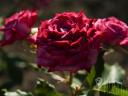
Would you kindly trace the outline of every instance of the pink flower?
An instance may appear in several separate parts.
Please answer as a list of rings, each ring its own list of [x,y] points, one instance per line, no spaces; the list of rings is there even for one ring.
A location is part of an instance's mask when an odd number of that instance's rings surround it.
[[[21,40],[27,38],[27,36],[28,36],[32,26],[34,25],[37,18],[37,13],[35,11],[25,10],[23,11],[22,11],[18,13],[16,13],[10,17],[5,19],[5,24],[1,29],[0,27],[0,31],[3,31],[3,37],[5,37],[1,40],[0,41],[0,46],[6,45],[12,43],[17,40]]]
[[[37,58],[37,62],[39,66],[47,67],[49,70],[50,71],[66,71],[75,72],[79,70],[84,69],[89,71],[93,64],[95,64],[98,53],[98,52],[99,44],[95,44],[92,46],[93,44],[89,43],[93,40],[89,40],[91,39],[85,35],[87,35],[87,30],[92,26],[91,24],[91,20],[86,17],[82,12],[78,13],[72,12],[63,12],[65,13],[56,14],[54,18],[50,19],[51,20],[42,21],[40,27],[39,26],[39,31],[37,35]]]
[[[108,18],[103,19],[99,19],[95,22],[95,26],[96,30],[100,31],[102,33],[100,33],[102,36],[103,41],[105,44],[116,45],[126,45],[127,47],[128,43],[128,28],[127,24],[126,24],[123,22],[114,17],[110,17]]]

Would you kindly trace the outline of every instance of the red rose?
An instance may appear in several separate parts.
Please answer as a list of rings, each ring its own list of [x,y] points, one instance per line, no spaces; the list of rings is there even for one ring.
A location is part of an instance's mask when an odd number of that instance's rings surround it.
[[[5,19],[5,24],[1,29],[0,27],[0,31],[1,31],[5,32],[3,34],[4,38],[1,40],[0,41],[0,46],[1,46],[12,43],[17,40],[19,40],[23,39],[27,37],[31,29],[31,28],[34,24],[37,18],[37,13],[35,11],[25,10],[23,11],[22,11],[18,13],[16,13],[10,17]]]
[[[93,64],[95,64],[98,52],[98,47],[100,46],[94,46],[92,47],[90,43],[87,41],[89,41],[86,35],[88,34],[86,33],[89,28],[91,19],[90,21],[81,11],[80,13],[70,12],[63,12],[65,13],[57,14],[56,14],[54,18],[49,20],[43,21],[42,20],[41,24],[39,28],[39,31],[37,35],[37,53],[38,57],[37,58],[37,62],[39,66],[47,67],[49,70],[50,71],[66,71],[75,72],[81,69],[91,70],[90,69]]]
[[[98,31],[101,31],[100,35],[101,33],[103,40],[103,41],[105,44],[116,45],[128,45],[128,28],[127,24],[126,24],[123,22],[114,17],[109,17],[111,18],[99,19],[95,22],[95,26]]]

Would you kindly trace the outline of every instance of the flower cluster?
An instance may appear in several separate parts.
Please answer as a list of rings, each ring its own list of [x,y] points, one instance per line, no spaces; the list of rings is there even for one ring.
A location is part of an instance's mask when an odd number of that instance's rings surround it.
[[[128,44],[128,28],[127,24],[126,24],[123,22],[114,17],[108,17],[110,18],[98,19],[94,25],[96,29],[97,30],[101,31],[100,34],[102,34],[103,38],[103,43],[111,45],[115,45],[118,46],[116,45],[121,46],[119,45],[123,46],[127,46]]]
[[[18,13],[15,14],[9,18],[5,19],[5,25],[2,27],[0,29],[4,34],[4,38],[0,41],[0,46],[6,45],[12,43],[17,40],[20,40],[30,38],[33,43],[37,45],[37,62],[38,66],[43,67],[47,67],[49,71],[66,71],[75,72],[82,69],[89,71],[91,68],[96,62],[98,54],[103,46],[101,45],[107,44],[105,45],[120,46],[128,46],[128,25],[114,17],[105,18],[101,19],[102,18],[97,19],[93,18],[89,18],[82,12],[65,12],[57,14],[51,19],[43,21],[41,21],[41,23],[39,27],[37,32],[33,37],[29,35],[31,29],[35,22],[37,17],[37,13],[35,11],[31,11],[27,10],[28,11],[22,11]]]
[[[4,35],[0,37],[2,37],[1,39],[3,40],[0,40],[0,46],[7,45],[12,43],[17,40],[22,40],[27,38],[28,37],[32,27],[35,23],[37,18],[37,13],[35,11],[25,10],[23,11],[22,11],[18,13],[16,13],[10,17],[5,19],[5,22],[4,27],[3,25],[0,29],[0,31],[4,33],[1,34]]]

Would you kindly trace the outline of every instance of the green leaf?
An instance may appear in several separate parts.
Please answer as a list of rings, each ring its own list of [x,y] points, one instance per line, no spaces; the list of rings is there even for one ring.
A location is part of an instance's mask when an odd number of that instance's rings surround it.
[[[128,89],[125,88],[125,87],[120,84],[116,83],[109,83],[111,84],[102,85],[104,86],[100,87],[100,89],[95,89],[95,91],[99,91],[102,95],[99,96],[103,96],[103,94],[110,94],[112,94],[107,96],[128,96]],[[106,96],[107,95],[105,95],[105,96]]]
[[[88,83],[91,88],[92,86],[96,72],[95,73],[95,68],[93,66],[90,72],[87,76],[86,78]]]
[[[33,96],[29,91],[28,93],[20,90],[15,91],[17,92],[11,92],[5,91],[5,94],[3,95],[8,96]]]
[[[86,79],[89,86],[91,88],[95,85],[96,85],[95,79],[98,79],[96,78],[101,77],[102,73],[104,70],[104,58],[103,60],[104,51],[103,51],[99,53],[96,64],[92,67],[90,71],[87,75]]]
[[[105,68],[104,66],[105,69],[101,77],[96,78],[95,83],[96,81],[97,86],[96,86],[92,89],[98,92],[99,92],[100,95],[98,96],[105,96],[103,95],[107,96],[105,95],[112,96],[128,96],[125,94],[128,94],[128,90],[124,89],[124,88],[121,84],[121,80],[122,80],[125,73],[125,72],[122,67],[117,64],[111,65],[105,64]],[[123,94],[123,95],[120,94],[124,93]]]
[[[55,88],[56,87],[52,85],[48,82],[42,79],[40,79],[37,81],[37,85],[34,91],[35,95],[38,96],[64,96],[58,92]]]

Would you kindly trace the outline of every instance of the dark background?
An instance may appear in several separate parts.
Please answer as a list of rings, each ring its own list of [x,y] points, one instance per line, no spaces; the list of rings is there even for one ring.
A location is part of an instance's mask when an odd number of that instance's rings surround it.
[[[19,10],[26,9],[37,9],[39,12],[41,20],[42,19],[51,17],[54,14],[58,12],[71,11],[79,11],[83,10],[87,15],[87,16],[92,17],[102,17],[115,16],[119,18],[120,19],[124,20],[126,23],[128,20],[128,14],[127,10],[128,2],[127,0],[0,0],[0,16],[4,16],[5,17],[9,16],[13,13]]]

